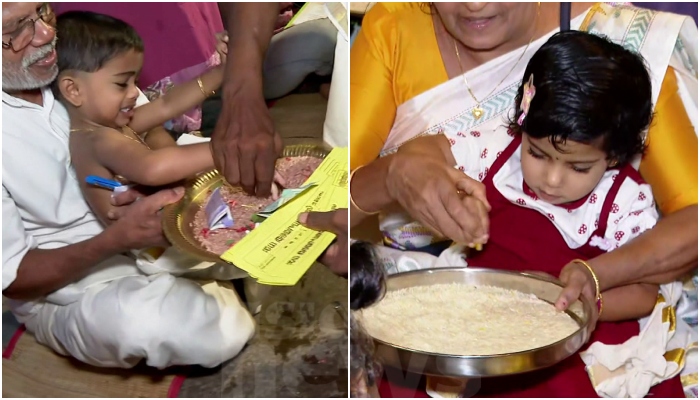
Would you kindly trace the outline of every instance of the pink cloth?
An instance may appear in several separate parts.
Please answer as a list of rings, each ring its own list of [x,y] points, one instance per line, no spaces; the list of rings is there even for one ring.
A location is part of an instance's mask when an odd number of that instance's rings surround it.
[[[122,20],[133,26],[142,38],[145,46],[145,61],[140,80],[141,87],[145,88],[184,69],[207,62],[215,51],[216,40],[215,34],[224,30],[217,3],[177,2],[151,3],[58,3],[51,3],[57,14],[73,10],[90,11],[105,14]]]

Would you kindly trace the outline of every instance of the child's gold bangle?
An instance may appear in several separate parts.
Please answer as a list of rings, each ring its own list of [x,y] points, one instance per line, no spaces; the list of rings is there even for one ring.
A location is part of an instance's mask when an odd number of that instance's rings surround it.
[[[201,77],[198,77],[197,79],[197,83],[200,89],[200,90],[205,97],[206,99],[215,93],[215,91],[208,93],[205,91],[203,83]]]
[[[602,313],[603,307],[603,302],[602,295],[600,289],[600,284],[597,276],[592,268],[586,261],[580,259],[576,259],[571,262],[579,263],[584,266],[588,269],[594,280],[596,291],[596,301],[599,317]]]

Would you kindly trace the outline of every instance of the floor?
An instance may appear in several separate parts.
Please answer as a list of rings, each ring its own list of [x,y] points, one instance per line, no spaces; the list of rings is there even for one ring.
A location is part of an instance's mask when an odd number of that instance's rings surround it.
[[[205,372],[200,376],[189,376],[185,381],[178,397],[347,397],[348,348],[347,325],[347,281],[334,275],[321,265],[317,264],[312,267],[299,284],[293,287],[272,287],[263,301],[260,313],[256,315],[258,326],[257,334],[240,355],[217,370]]]

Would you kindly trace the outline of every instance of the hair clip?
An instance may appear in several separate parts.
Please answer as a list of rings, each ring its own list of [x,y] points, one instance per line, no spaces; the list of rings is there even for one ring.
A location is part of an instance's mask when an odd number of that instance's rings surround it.
[[[521,115],[518,119],[518,124],[522,126],[524,120],[528,113],[532,100],[536,93],[536,89],[533,82],[534,78],[534,74],[531,74],[527,82],[523,86],[523,97],[520,106]]]

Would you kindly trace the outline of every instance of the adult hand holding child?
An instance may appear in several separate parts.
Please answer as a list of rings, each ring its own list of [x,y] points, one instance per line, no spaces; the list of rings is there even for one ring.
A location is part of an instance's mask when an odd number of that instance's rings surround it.
[[[180,200],[184,194],[184,188],[178,187],[173,189],[166,189],[145,197],[137,191],[133,189],[117,194],[112,198],[112,204],[117,207],[109,212],[108,217],[115,222],[111,224],[110,228],[120,233],[117,237],[123,238],[125,249],[140,248],[154,246],[166,247],[170,245],[163,234],[159,210],[166,205],[174,203]]]

